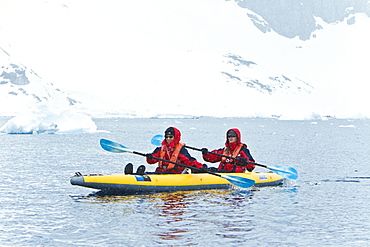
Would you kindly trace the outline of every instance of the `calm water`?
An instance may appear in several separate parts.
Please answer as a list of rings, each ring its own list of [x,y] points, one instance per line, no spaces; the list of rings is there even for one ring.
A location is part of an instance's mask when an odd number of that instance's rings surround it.
[[[110,131],[92,134],[46,135],[0,135],[0,166],[1,170],[0,197],[0,246],[174,246],[370,246],[370,120],[288,121],[279,121],[268,119],[202,119],[95,119],[99,129]],[[222,147],[226,130],[233,127],[239,128],[254,157],[258,163],[270,165],[284,164],[296,168],[300,176],[298,180],[289,182],[281,187],[261,188],[257,190],[223,190],[165,193],[148,195],[118,196],[101,195],[90,189],[70,185],[69,179],[75,172],[108,174],[122,172],[125,164],[132,161],[137,166],[144,163],[144,158],[130,154],[113,154],[102,150],[99,145],[100,138],[110,139],[137,151],[148,152],[154,150],[149,140],[156,134],[160,134],[169,126],[178,127],[182,132],[184,141],[188,146],[215,148]],[[201,160],[199,153],[189,151],[196,157]],[[7,118],[0,118],[0,125],[6,122]],[[154,170],[154,166],[147,165],[147,170]]]

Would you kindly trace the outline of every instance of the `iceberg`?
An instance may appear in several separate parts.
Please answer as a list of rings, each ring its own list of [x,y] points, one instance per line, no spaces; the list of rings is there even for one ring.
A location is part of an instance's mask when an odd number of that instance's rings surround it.
[[[10,134],[41,134],[82,133],[90,133],[97,132],[97,126],[90,116],[84,114],[71,107],[63,108],[54,107],[44,103],[43,103],[35,106],[35,107],[12,118],[0,128],[0,132]]]

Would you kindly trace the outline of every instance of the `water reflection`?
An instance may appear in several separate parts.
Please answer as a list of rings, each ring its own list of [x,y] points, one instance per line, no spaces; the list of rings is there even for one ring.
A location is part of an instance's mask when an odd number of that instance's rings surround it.
[[[240,223],[235,223],[235,216],[229,216],[229,212],[223,212],[224,206],[229,207],[231,211],[236,208],[241,207],[251,199],[251,193],[240,193],[228,190],[215,190],[213,191],[199,191],[179,192],[164,194],[153,196],[151,201],[153,205],[158,211],[157,216],[162,217],[165,221],[155,225],[162,231],[156,235],[162,240],[180,240],[188,241],[194,237],[194,235],[198,235],[200,230],[209,234],[216,234],[215,229],[221,228],[231,232],[243,232],[251,230],[242,227]],[[244,217],[242,226],[249,220]],[[220,216],[226,219],[221,221]],[[168,224],[163,226],[163,223]]]
[[[156,244],[167,243],[172,240],[177,241],[182,240],[187,241],[194,238],[202,232],[208,235],[219,235],[220,237],[233,238],[237,235],[251,231],[254,225],[252,221],[253,217],[249,210],[249,206],[252,202],[254,195],[254,191],[250,190],[206,190],[204,191],[182,191],[170,193],[161,193],[141,195],[108,195],[101,192],[93,193],[86,196],[71,196],[74,201],[78,202],[94,204],[103,204],[105,209],[110,208],[110,213],[124,210],[124,217],[138,217],[138,214],[144,214],[147,219],[154,218],[154,222],[151,222],[152,234],[158,238]],[[94,209],[100,211],[103,209]]]
[[[187,204],[189,204],[189,200],[193,194],[194,193],[188,192],[175,192],[173,193],[160,194],[157,196],[153,196],[151,202],[152,202],[154,207],[158,209],[158,216],[166,217],[170,216],[171,217],[171,221],[175,221],[182,220],[180,216],[184,214],[185,213],[187,208]]]
[[[176,192],[172,193],[165,193],[152,196],[150,200],[155,209],[156,215],[164,219],[155,225],[156,227],[162,230],[156,234],[162,240],[176,240],[180,239],[184,237],[188,231],[188,228],[184,227],[182,223],[186,217],[189,210],[188,208],[194,194],[193,192]]]

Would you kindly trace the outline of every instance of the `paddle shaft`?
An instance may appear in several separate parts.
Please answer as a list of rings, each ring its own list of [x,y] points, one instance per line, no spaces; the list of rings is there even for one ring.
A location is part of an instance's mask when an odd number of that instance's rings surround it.
[[[216,155],[230,159],[236,160],[240,161],[241,160],[240,159],[229,156],[222,154],[217,153],[208,151],[208,153]],[[268,168],[266,165],[255,163],[251,162],[241,161],[242,162],[246,164],[253,164],[261,167]],[[187,148],[198,151],[202,151],[202,149],[197,148],[188,146],[184,146]]]
[[[265,165],[259,164],[251,162],[243,161],[242,161],[238,158],[236,158],[222,154],[212,152],[208,151],[208,153],[209,153],[223,157],[230,159],[231,159],[235,160],[240,161],[245,164],[239,164],[242,166],[246,164],[252,164],[260,166],[265,168],[269,168]],[[161,144],[160,138],[161,139],[165,138],[164,137],[163,135],[157,135],[152,138],[151,143],[154,145],[160,146]],[[202,151],[202,149],[185,145],[184,147],[187,148],[198,151]]]
[[[152,156],[152,158],[157,159],[157,160],[165,162],[170,163],[187,168],[194,170],[202,171],[203,172],[217,176],[222,177],[222,175],[201,169],[189,166],[175,162]],[[136,151],[132,151],[132,153],[143,156],[147,157],[145,156],[147,155]]]
[[[241,162],[245,163],[240,165],[251,164],[253,164],[258,166],[263,167],[272,171],[286,178],[292,179],[296,179],[298,178],[298,174],[296,170],[294,168],[290,167],[277,166],[273,167],[256,163],[249,162],[245,161],[241,161]],[[234,159],[240,161],[240,159],[236,158],[222,154],[211,152],[207,152],[209,153],[223,157],[229,158],[230,159]],[[198,151],[202,151],[203,150],[198,148],[186,146],[184,147]]]

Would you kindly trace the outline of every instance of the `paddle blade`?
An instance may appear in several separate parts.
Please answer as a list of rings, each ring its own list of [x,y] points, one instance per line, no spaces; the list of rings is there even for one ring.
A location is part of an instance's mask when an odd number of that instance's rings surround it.
[[[120,144],[109,140],[103,139],[101,139],[100,142],[101,147],[105,150],[111,152],[117,153],[128,152],[132,153],[133,151],[124,146]]]
[[[255,181],[251,179],[246,178],[232,175],[221,175],[222,178],[226,179],[232,184],[239,187],[244,188],[248,188],[254,185],[255,183]]]
[[[292,179],[297,179],[298,177],[298,172],[292,167],[285,166],[281,165],[271,167],[269,166],[265,167],[267,168],[279,175],[285,178]]]
[[[155,135],[151,140],[151,144],[158,146],[161,146],[162,144],[162,140],[163,142],[164,136],[159,134],[157,135]]]

